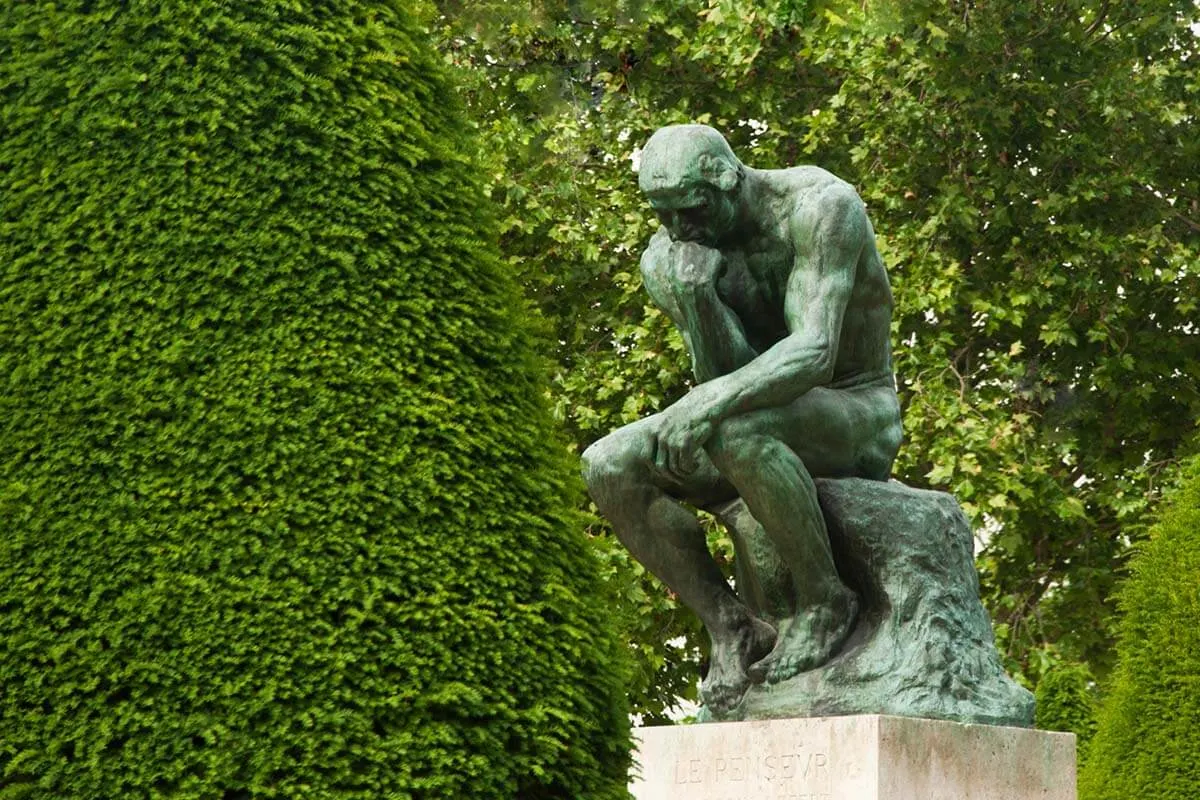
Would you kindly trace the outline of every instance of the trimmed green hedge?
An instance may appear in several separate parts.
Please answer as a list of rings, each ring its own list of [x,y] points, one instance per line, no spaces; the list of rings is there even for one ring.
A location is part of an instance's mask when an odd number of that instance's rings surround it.
[[[494,251],[495,230],[469,162],[455,91],[403,2],[159,0],[0,5],[0,798],[76,799],[445,798],[623,798],[629,745],[619,652],[590,552],[573,514],[576,470],[553,433],[526,307]]]
[[[1195,800],[1200,797],[1200,458],[1185,468],[1184,481],[1164,505],[1149,539],[1132,560],[1130,576],[1119,595],[1123,617],[1118,643],[1118,665],[1099,717],[1099,725],[1080,784],[1081,800],[1128,800],[1133,797],[1160,800]]]
[[[1085,664],[1063,663],[1057,665],[1041,678],[1035,690],[1036,712],[1035,724],[1038,729],[1074,733],[1077,738],[1077,765],[1086,763],[1089,746],[1096,727],[1094,693],[1094,679],[1089,668]]]

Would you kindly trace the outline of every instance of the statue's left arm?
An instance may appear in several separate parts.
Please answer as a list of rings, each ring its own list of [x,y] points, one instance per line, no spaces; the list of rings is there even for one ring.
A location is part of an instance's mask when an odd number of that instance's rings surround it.
[[[659,431],[659,444],[669,452],[667,462],[686,471],[699,447],[710,437],[715,426],[726,418],[760,409],[787,405],[814,387],[829,384],[833,378],[844,318],[853,289],[858,261],[870,233],[862,203],[850,187],[839,182],[824,187],[819,196],[799,207],[790,222],[796,257],[787,283],[784,312],[790,334],[739,369],[701,384],[670,409]]]

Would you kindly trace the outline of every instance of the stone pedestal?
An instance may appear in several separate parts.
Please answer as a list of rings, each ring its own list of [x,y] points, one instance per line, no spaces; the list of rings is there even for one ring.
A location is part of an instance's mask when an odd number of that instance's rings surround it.
[[[892,716],[864,715],[841,717],[768,720],[644,728],[638,731],[640,746],[636,759],[640,775],[629,787],[636,800],[1036,800],[1076,800],[1075,738],[1072,734]]]

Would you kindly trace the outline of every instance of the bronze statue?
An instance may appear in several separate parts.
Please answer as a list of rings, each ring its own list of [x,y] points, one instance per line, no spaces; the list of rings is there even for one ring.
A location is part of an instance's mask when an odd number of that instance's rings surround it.
[[[719,133],[705,125],[665,127],[654,134],[642,152],[639,185],[662,223],[640,259],[647,292],[681,331],[691,356],[697,385],[681,400],[659,413],[611,433],[584,452],[585,476],[593,499],[630,551],[699,615],[712,641],[710,668],[701,690],[705,705],[718,711],[736,705],[752,682],[779,682],[828,662],[854,628],[860,598],[839,577],[813,479],[823,477],[887,480],[901,440],[900,413],[890,351],[891,290],[863,203],[850,185],[816,166],[761,171],[742,164]],[[790,613],[769,622],[731,589],[707,549],[700,523],[684,504],[708,510],[742,499],[774,548],[787,574]]]

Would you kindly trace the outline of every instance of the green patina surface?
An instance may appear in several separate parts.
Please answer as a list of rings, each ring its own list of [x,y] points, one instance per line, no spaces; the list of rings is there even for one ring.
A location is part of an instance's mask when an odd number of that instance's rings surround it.
[[[627,548],[698,613],[712,639],[711,665],[701,689],[708,717],[777,716],[782,714],[880,712],[1029,725],[1032,709],[1027,697],[1000,670],[971,559],[971,536],[960,511],[941,510],[932,529],[928,498],[887,505],[888,543],[878,542],[878,526],[840,523],[836,536],[815,479],[854,479],[849,503],[876,503],[899,447],[901,431],[890,345],[892,294],[863,203],[850,185],[816,166],[762,171],[741,164],[720,134],[704,125],[663,127],[643,151],[639,183],[662,224],[640,260],[646,289],[681,332],[692,358],[696,387],[668,409],[611,433],[585,452],[585,473],[593,498]],[[733,532],[738,556],[737,593],[729,586],[707,550],[700,523],[687,505],[717,513]],[[950,669],[960,648],[972,649],[973,667]],[[890,614],[901,596],[923,620]],[[932,648],[946,650],[947,659],[917,657]],[[965,557],[950,558],[938,548],[965,548]],[[834,671],[854,652],[855,669]],[[893,553],[892,538],[906,543]]]

